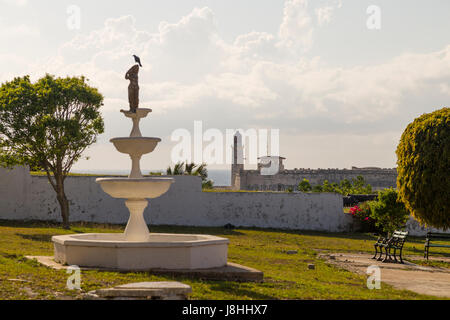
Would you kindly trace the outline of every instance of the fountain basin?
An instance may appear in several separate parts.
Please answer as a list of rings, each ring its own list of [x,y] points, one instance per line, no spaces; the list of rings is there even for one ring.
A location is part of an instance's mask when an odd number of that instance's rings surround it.
[[[160,138],[148,137],[125,137],[121,138],[114,138],[110,140],[118,151],[125,154],[141,156],[147,154],[153,152],[157,145],[161,140]]]
[[[125,271],[141,271],[155,269],[175,270],[190,269],[205,269],[222,267],[227,264],[228,239],[207,235],[167,234],[159,234],[151,233],[148,241],[143,242],[133,241],[126,241],[124,234],[82,234],[55,236],[51,238],[54,244],[55,260],[61,264],[74,265],[85,267],[101,268]]]
[[[132,111],[124,110],[119,111],[122,112],[126,117],[134,119],[134,118],[138,118],[139,119],[147,117],[148,114],[152,112],[152,109],[146,108],[138,108],[134,114]]]
[[[151,199],[156,198],[167,192],[174,181],[174,178],[153,177],[149,178],[132,179],[128,178],[99,178],[95,180],[102,187],[103,191],[114,198],[129,199],[144,199],[149,198]]]

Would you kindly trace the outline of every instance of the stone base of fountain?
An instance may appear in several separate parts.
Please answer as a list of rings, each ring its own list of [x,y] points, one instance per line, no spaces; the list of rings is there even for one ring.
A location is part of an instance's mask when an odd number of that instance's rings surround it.
[[[227,266],[228,239],[207,235],[161,234],[154,234],[150,233],[148,241],[143,242],[133,241],[127,241],[124,234],[83,234],[54,236],[52,240],[54,244],[55,261],[61,264],[111,269],[122,271],[147,271],[153,269],[188,270],[217,268]]]

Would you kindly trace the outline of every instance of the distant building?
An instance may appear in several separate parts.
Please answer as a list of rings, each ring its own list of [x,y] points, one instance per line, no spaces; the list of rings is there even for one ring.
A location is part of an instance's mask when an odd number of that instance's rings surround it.
[[[291,188],[295,190],[300,182],[307,178],[312,186],[320,184],[327,180],[331,183],[339,183],[345,179],[351,180],[363,175],[366,182],[372,186],[373,190],[377,190],[392,187],[396,187],[397,172],[395,168],[391,169],[372,167],[361,168],[353,167],[350,169],[308,169],[303,168],[290,170],[286,170],[283,162],[285,158],[277,156],[267,156],[259,158],[258,166],[257,170],[245,170],[244,165],[244,150],[242,142],[242,136],[238,131],[234,137],[233,154],[233,161],[231,173],[231,189],[236,190],[285,191]]]

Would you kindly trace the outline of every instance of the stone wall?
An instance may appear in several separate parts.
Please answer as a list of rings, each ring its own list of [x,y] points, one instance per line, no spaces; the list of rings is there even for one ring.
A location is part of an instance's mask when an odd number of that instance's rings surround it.
[[[201,178],[189,176],[178,176],[168,193],[157,199],[151,200],[144,214],[148,223],[159,225],[214,226],[223,226],[229,223],[236,226],[331,231],[335,232],[348,230],[352,220],[342,214],[342,196],[328,193],[318,194],[257,193],[225,192],[201,192]],[[26,169],[20,168],[10,171],[0,168],[0,219],[51,220],[60,221],[59,207],[54,192],[45,176],[30,176]],[[127,223],[128,213],[123,200],[112,198],[103,192],[93,177],[67,177],[65,189],[71,205],[71,221],[81,221],[107,223]]]
[[[311,194],[297,193],[249,192],[201,192],[201,178],[190,176],[178,176],[168,193],[157,199],[151,200],[145,212],[146,221],[151,225],[222,226],[229,223],[236,226],[338,232],[351,230],[352,219],[343,213],[343,199],[341,195],[330,193],[315,193]],[[46,177],[31,176],[26,168],[18,168],[11,171],[0,169],[0,219],[11,220],[31,220],[60,221],[59,205],[56,200],[55,194]],[[96,177],[80,177],[66,178],[66,192],[71,204],[71,221],[79,221],[122,224],[128,221],[128,213],[123,200],[110,198],[95,182]],[[428,231],[410,220],[408,229],[415,235],[423,235]]]
[[[312,185],[322,184],[326,179],[331,183],[339,183],[345,179],[350,180],[362,175],[365,179],[366,183],[370,184],[374,190],[377,190],[392,187],[396,187],[397,174],[396,169],[384,169],[373,168],[369,169],[312,169],[284,170],[276,175],[267,176],[262,174],[257,170],[241,170],[239,175],[240,177],[240,190],[266,190],[281,191],[291,188],[295,191],[299,183],[305,179],[309,180]]]

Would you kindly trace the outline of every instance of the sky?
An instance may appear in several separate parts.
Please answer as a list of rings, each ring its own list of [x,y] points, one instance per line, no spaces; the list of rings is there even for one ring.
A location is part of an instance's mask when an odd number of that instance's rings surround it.
[[[86,76],[92,86],[97,87],[105,98],[101,111],[105,121],[105,132],[84,154],[90,160],[82,159],[73,168],[77,170],[113,170],[130,168],[129,157],[117,152],[108,139],[130,135],[131,123],[119,111],[128,107],[126,72],[133,64],[132,54],[140,55],[143,66],[139,73],[141,107],[153,108],[153,113],[140,123],[143,136],[160,137],[162,141],[153,153],[142,158],[141,167],[147,170],[161,170],[172,164],[171,153],[177,142],[170,139],[175,130],[183,128],[194,132],[194,121],[202,121],[203,129],[259,129],[280,129],[280,154],[286,158],[285,168],[348,168],[355,166],[396,167],[395,150],[405,126],[421,115],[450,105],[450,0],[419,1],[415,0],[245,0],[145,0],[112,1],[58,0],[0,0],[0,81],[5,82],[17,76],[30,75],[33,81],[49,73],[59,76]],[[210,163],[209,169],[226,169],[230,165]],[[367,10],[375,6],[378,11]]]

